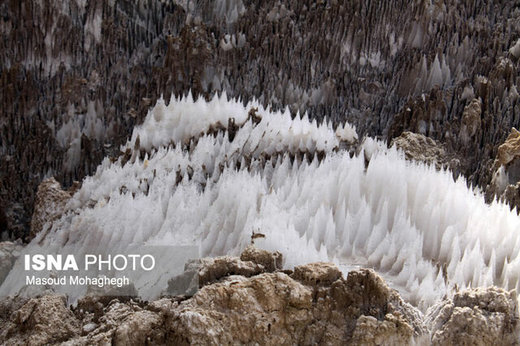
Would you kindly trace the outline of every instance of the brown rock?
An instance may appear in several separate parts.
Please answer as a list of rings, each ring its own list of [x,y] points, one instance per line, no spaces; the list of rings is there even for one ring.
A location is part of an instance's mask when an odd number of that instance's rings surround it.
[[[350,341],[353,345],[402,345],[409,344],[413,336],[413,328],[401,316],[397,315],[387,314],[383,321],[377,320],[375,317],[362,315],[357,321],[353,335]]]
[[[6,297],[1,299],[0,300],[0,326],[7,327],[10,320],[11,314],[15,311],[20,309],[28,300],[27,298],[17,297]],[[0,341],[3,334],[0,331]]]
[[[316,343],[338,345],[355,342],[365,342],[369,344],[382,340],[390,340],[396,344],[410,342],[412,338],[426,332],[419,312],[402,301],[397,292],[388,288],[382,279],[370,270],[352,271],[346,280],[342,278],[341,272],[334,265],[326,263],[315,263],[295,268],[293,278],[281,272],[267,273],[249,278],[231,277],[219,283],[205,286],[190,299],[183,302],[173,312],[172,320],[168,324],[168,328],[173,335],[173,342],[181,344],[205,344],[254,343],[271,345],[312,344]]]
[[[510,133],[505,142],[498,147],[497,162],[495,163],[495,167],[503,166],[507,166],[514,160],[520,156],[520,132],[516,128],[512,128]]]
[[[503,196],[504,200],[508,202],[512,208],[516,207],[518,212],[520,212],[520,181],[513,185],[508,185],[505,190],[503,194]]]
[[[265,250],[259,249],[252,245],[249,245],[242,253],[240,257],[241,261],[250,261],[263,266],[267,272],[271,272],[282,269],[282,265],[283,259],[282,254],[278,251],[273,253]]]
[[[482,103],[480,99],[473,99],[464,109],[462,116],[461,126],[459,135],[463,142],[463,143],[467,144],[474,139],[480,129],[482,121],[481,120],[482,107]]]
[[[508,292],[502,289],[492,287],[487,289],[481,288],[472,289],[460,293],[456,293],[453,299],[447,299],[429,313],[429,317],[432,321],[432,345],[512,345],[517,344],[520,337],[518,318],[518,304],[515,290]]]
[[[7,342],[11,345],[40,345],[65,341],[78,335],[80,330],[79,326],[79,322],[75,317],[70,309],[66,305],[66,299],[64,296],[52,295],[31,299],[19,309],[12,313],[11,320],[5,327],[0,335],[0,341],[2,344]]]
[[[71,197],[71,193],[62,189],[59,183],[53,178],[48,178],[41,183],[38,187],[38,189],[35,202],[34,211],[31,222],[31,229],[29,239],[33,239],[43,228],[46,222],[50,222],[51,223],[62,215],[65,211],[65,206],[67,202]]]
[[[226,277],[233,275],[238,275],[246,277],[250,277],[261,273],[274,271],[281,268],[282,255],[278,252],[272,253],[264,250],[258,249],[253,246],[250,246],[245,249],[240,258],[231,256],[224,256],[213,258],[204,258],[188,262],[185,266],[183,273],[170,279],[164,295],[193,295],[197,289],[211,283],[216,282]]]
[[[176,344],[208,344],[257,343],[267,345],[282,345],[298,343],[298,336],[303,336],[306,326],[312,322],[312,315],[310,309],[312,305],[312,290],[293,280],[283,273],[265,273],[249,279],[239,278],[203,287],[193,298],[180,304],[168,325],[173,337],[172,342]]]
[[[395,145],[396,147],[404,152],[407,159],[434,165],[437,169],[441,169],[443,167],[449,167],[454,172],[458,172],[460,165],[460,161],[449,155],[444,145],[428,137],[421,134],[405,131],[400,136],[393,139],[391,143],[391,146]]]
[[[488,200],[492,200],[495,196],[499,199],[508,203],[512,208],[516,207],[520,211],[520,132],[513,127],[511,132],[504,143],[499,146],[497,156],[493,164],[493,173],[491,182],[486,189],[486,196]]]
[[[226,256],[211,258],[204,258],[200,260],[199,277],[199,288],[209,283],[218,281],[220,279],[232,275],[240,275],[246,277],[250,277],[265,272],[265,268],[261,265],[250,261],[243,261],[236,257]]]
[[[341,271],[332,263],[321,263],[313,263],[296,267],[294,268],[294,272],[292,278],[301,282],[308,285],[329,285],[342,277]]]
[[[77,316],[81,316],[83,327],[83,336],[69,341],[68,344],[75,345],[110,344],[125,345],[166,344],[165,335],[165,330],[162,326],[164,322],[164,313],[160,310],[161,304],[165,299],[151,303],[148,309],[144,309],[143,304],[139,304],[131,300],[123,302],[118,299],[114,299],[105,306],[96,296],[92,302],[97,301],[95,308],[84,310],[88,305],[89,300],[84,298],[78,306],[76,310]],[[164,305],[163,310],[170,309],[175,305],[173,304]],[[97,314],[101,311],[101,315]]]
[[[295,268],[292,277],[280,271],[250,276],[235,275],[220,277],[219,282],[205,285],[189,299],[165,298],[149,303],[130,300],[113,299],[108,303],[100,297],[87,297],[80,300],[73,312],[65,306],[65,297],[47,296],[31,300],[7,299],[0,304],[11,316],[0,334],[0,344],[42,344],[62,342],[66,345],[116,344],[132,345],[153,344],[159,345],[170,344],[180,345],[197,344],[209,345],[230,344],[291,345],[297,344],[358,345],[384,345],[429,344],[430,335],[426,322],[431,330],[431,343],[446,345],[514,345],[519,338],[518,309],[515,291],[507,292],[499,288],[475,289],[456,294],[453,299],[447,299],[431,309],[425,320],[419,311],[403,301],[395,290],[391,289],[373,270],[364,269],[351,271],[345,280],[338,268],[329,263],[314,263]],[[220,257],[218,261],[232,263],[254,263],[231,257]]]
[[[137,311],[126,318],[115,330],[114,341],[116,345],[132,345],[157,344],[164,344],[166,340],[166,336],[164,330],[161,329],[163,322],[161,316],[150,311]]]

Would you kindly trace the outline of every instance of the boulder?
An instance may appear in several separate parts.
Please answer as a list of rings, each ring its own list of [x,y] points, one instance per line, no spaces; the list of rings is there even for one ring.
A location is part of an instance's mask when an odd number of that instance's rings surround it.
[[[515,290],[508,292],[499,288],[492,287],[488,288],[479,288],[467,290],[454,295],[453,299],[446,299],[429,312],[428,317],[431,321],[432,335],[431,340],[433,345],[510,345],[517,344],[520,337],[518,318],[518,304]]]
[[[404,152],[406,159],[425,163],[430,165],[434,165],[438,169],[445,167],[450,168],[454,173],[458,173],[460,171],[461,165],[460,159],[455,158],[453,155],[449,154],[444,145],[431,138],[421,134],[405,131],[400,136],[393,139],[390,146],[395,146]]]
[[[178,344],[203,344],[254,343],[272,345],[310,344],[319,343],[337,345],[360,342],[371,344],[381,340],[392,340],[395,344],[411,342],[412,338],[425,334],[427,330],[423,324],[420,312],[402,301],[397,292],[389,288],[380,277],[371,270],[352,271],[345,280],[337,267],[328,263],[315,263],[295,268],[292,277],[282,272],[266,273],[248,278],[238,276],[229,278],[221,282],[201,288],[191,299],[181,302],[174,312],[168,326],[174,342]],[[377,327],[379,333],[374,333]]]
[[[249,245],[242,253],[240,258],[232,256],[223,256],[212,258],[205,258],[189,261],[185,266],[183,273],[170,279],[168,283],[168,287],[164,293],[166,295],[193,295],[197,289],[211,283],[216,282],[223,278],[233,275],[238,275],[246,277],[250,277],[261,273],[281,270],[282,264],[282,255],[278,252],[271,252],[257,248],[253,245]]]
[[[48,295],[42,297],[31,299],[24,304],[21,308],[13,312],[9,321],[2,329],[0,336],[0,341],[2,344],[7,343],[11,345],[40,345],[54,343],[71,339],[79,335],[80,331],[80,323],[75,317],[71,310],[66,305],[66,297],[57,295]]]
[[[498,147],[498,152],[492,168],[492,177],[491,182],[486,189],[486,198],[489,201],[496,197],[496,198],[507,203],[513,208],[515,207],[520,211],[520,132],[513,127],[511,132],[503,144]]]
[[[498,147],[498,152],[495,164],[495,168],[502,166],[507,167],[514,161],[520,157],[520,132],[516,128],[512,128],[511,132],[503,144]]]
[[[65,205],[72,195],[70,192],[62,189],[60,183],[53,178],[48,178],[39,185],[35,200],[34,211],[31,221],[31,228],[28,240],[32,239],[43,230],[45,223],[51,223],[62,215],[65,211]]]
[[[281,270],[282,266],[283,258],[281,252],[271,252],[257,248],[253,245],[249,245],[242,253],[239,260],[246,261],[250,261],[259,264],[263,266],[267,272],[272,272],[276,270]]]
[[[462,118],[459,136],[464,144],[468,144],[469,142],[474,140],[477,136],[481,127],[482,123],[481,117],[482,109],[482,103],[480,99],[473,99],[464,109],[462,116]]]
[[[319,262],[295,267],[292,276],[294,279],[308,285],[329,285],[342,277],[342,273],[334,264],[330,263]]]

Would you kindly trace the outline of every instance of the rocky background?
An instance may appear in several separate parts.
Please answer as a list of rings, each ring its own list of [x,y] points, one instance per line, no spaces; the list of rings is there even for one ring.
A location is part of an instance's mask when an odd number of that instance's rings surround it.
[[[104,156],[119,156],[119,147],[159,97],[189,92],[206,97],[225,91],[229,97],[241,96],[244,101],[254,98],[275,108],[289,107],[292,112],[307,111],[311,117],[352,122],[361,135],[376,136],[390,143],[407,131],[400,144],[411,148],[411,153],[421,151],[418,141],[431,146],[439,166],[448,166],[487,192],[488,201],[499,195],[519,206],[520,139],[511,129],[520,126],[520,108],[518,99],[520,44],[520,4],[510,0],[432,1],[312,0],[186,0],[166,1],[84,0],[68,1],[58,0],[4,1],[0,4],[0,229],[3,238],[28,238],[38,183],[52,175],[66,188],[94,171]],[[506,154],[500,157],[498,148],[509,136]]]

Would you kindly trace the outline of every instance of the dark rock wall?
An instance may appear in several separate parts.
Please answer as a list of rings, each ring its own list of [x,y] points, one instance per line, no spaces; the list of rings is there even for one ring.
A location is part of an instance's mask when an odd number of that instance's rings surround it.
[[[389,141],[406,130],[423,134],[445,144],[448,150],[463,157],[461,171],[475,184],[485,186],[491,179],[489,168],[496,154],[496,148],[506,137],[512,126],[520,127],[520,110],[516,90],[519,86],[519,54],[510,50],[520,37],[520,2],[508,0],[486,1],[423,1],[311,0],[257,1],[246,0],[138,1],[60,0],[12,1],[0,3],[0,216],[5,215],[1,232],[19,238],[27,234],[37,185],[45,177],[54,175],[65,187],[93,172],[103,157],[119,155],[118,149],[160,95],[181,94],[191,89],[194,95],[209,97],[215,92],[226,91],[229,96],[241,96],[245,102],[253,97],[276,108],[288,106],[293,112],[308,110],[310,117],[331,118],[336,122],[347,120],[357,126],[358,132],[377,136]],[[480,113],[463,114],[474,98],[481,99]]]

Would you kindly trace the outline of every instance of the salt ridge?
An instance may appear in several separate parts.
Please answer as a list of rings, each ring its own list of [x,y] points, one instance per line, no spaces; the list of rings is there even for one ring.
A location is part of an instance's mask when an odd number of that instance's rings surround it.
[[[365,141],[359,154],[353,156],[340,148],[341,141],[357,141],[356,130],[347,124],[335,129],[328,123],[309,122],[307,116],[291,118],[289,112],[270,113],[254,101],[246,106],[223,95],[208,102],[199,99],[195,101],[189,96],[179,99],[172,99],[168,105],[160,99],[142,125],[135,128],[131,140],[121,149],[133,151],[132,158],[124,164],[122,156],[115,162],[105,159],[94,175],[85,179],[81,188],[69,202],[70,211],[32,241],[24,251],[30,253],[39,248],[79,254],[123,250],[131,244],[199,245],[201,257],[238,253],[248,244],[253,231],[264,233],[266,238],[255,241],[259,247],[284,253],[285,267],[316,261],[331,261],[345,268],[355,265],[372,267],[382,274],[408,300],[423,309],[457,288],[495,285],[509,289],[519,288],[520,258],[520,218],[501,203],[486,204],[481,194],[468,188],[463,178],[454,182],[450,172],[436,170],[423,164],[406,161],[401,153],[371,139]],[[18,263],[0,288],[0,293],[13,294],[23,287],[18,276],[22,263]],[[231,142],[226,131],[211,132],[212,128],[226,128],[230,117],[240,126]],[[159,286],[168,279],[167,268],[152,273]],[[151,287],[142,279],[140,293],[150,290],[156,293],[164,287]],[[255,107],[261,120],[256,124],[247,114]],[[366,156],[371,159],[366,167]],[[326,154],[318,160],[320,152]]]

